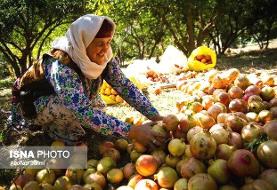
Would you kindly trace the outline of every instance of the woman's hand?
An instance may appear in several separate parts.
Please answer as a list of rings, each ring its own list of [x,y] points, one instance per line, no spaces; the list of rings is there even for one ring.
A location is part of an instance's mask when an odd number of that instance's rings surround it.
[[[150,120],[154,122],[161,121],[163,120],[164,116],[158,115],[155,116],[150,119]]]
[[[136,141],[140,143],[153,149],[157,146],[161,146],[164,142],[165,141],[165,137],[159,133],[156,132],[151,129],[151,126],[155,124],[154,122],[147,122],[149,123],[145,123],[139,126],[132,126],[129,132],[129,139],[135,140]]]

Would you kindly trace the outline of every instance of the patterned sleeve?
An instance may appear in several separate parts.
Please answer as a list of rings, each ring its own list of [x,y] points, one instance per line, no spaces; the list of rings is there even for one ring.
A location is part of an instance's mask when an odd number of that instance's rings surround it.
[[[143,95],[140,91],[124,74],[121,69],[120,69],[118,60],[114,58],[113,60],[109,62],[105,71],[104,78],[118,93],[126,102],[149,119],[153,118],[159,114],[158,112],[152,105],[148,98]]]
[[[81,81],[77,73],[73,70],[57,61],[50,61],[50,65],[49,63],[46,64],[45,75],[47,79],[53,85],[54,89],[62,104],[74,112],[84,127],[89,127],[98,132],[105,135],[120,135],[126,137],[131,126],[121,121],[114,117],[110,116],[99,110],[91,108],[90,101],[86,95],[85,95],[83,86]]]

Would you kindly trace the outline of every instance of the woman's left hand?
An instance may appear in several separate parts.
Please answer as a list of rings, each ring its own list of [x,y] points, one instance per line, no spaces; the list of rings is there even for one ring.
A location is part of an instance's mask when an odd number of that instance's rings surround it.
[[[156,116],[152,117],[154,118],[149,119],[154,122],[161,121],[163,120],[164,116],[158,115]]]
[[[132,126],[129,132],[129,138],[138,142],[153,149],[154,148],[157,146],[161,146],[164,142],[165,141],[165,137],[159,133],[152,130],[151,126],[155,123],[153,122],[148,122],[144,124],[139,126]]]

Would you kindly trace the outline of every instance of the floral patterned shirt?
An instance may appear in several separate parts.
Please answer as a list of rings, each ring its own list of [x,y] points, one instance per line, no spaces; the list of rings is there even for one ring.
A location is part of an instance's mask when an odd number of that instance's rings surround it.
[[[130,128],[130,125],[114,117],[113,117],[94,107],[99,97],[99,87],[101,86],[103,79],[116,90],[123,99],[137,110],[150,119],[159,114],[158,111],[154,108],[150,102],[129,79],[125,77],[119,66],[117,59],[112,59],[107,65],[101,76],[94,80],[89,81],[85,80],[85,86],[78,74],[72,69],[56,60],[51,57],[47,57],[43,62],[45,69],[45,77],[52,85],[57,96],[61,103],[69,109],[73,111],[79,120],[83,127],[89,127],[98,132],[105,135],[120,135],[126,137]],[[42,111],[49,101],[49,96],[43,96],[36,100],[34,104],[38,112]]]

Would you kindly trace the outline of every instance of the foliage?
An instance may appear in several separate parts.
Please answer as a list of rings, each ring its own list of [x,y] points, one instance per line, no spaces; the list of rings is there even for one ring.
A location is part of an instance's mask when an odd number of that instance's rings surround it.
[[[255,3],[255,8],[254,8],[253,12],[254,12],[258,15],[259,15],[257,20],[252,26],[247,29],[247,33],[248,35],[253,37],[253,38],[259,45],[260,49],[267,49],[269,44],[269,40],[270,40],[277,37],[277,13],[276,11],[277,5],[276,1],[270,0],[264,1],[260,1],[256,0]]]
[[[31,65],[33,59],[39,57],[44,44],[48,39],[49,35],[59,26],[63,24],[72,22],[77,17],[85,11],[85,1],[74,0],[70,1],[62,0],[19,0],[15,1],[11,0],[2,0],[0,7],[0,20],[2,21],[0,24],[0,51],[8,63],[12,65],[16,75],[18,76]],[[37,48],[36,55],[34,55],[34,49]]]
[[[108,0],[98,0],[94,5],[97,9],[96,13],[102,15],[108,15],[114,19],[117,25],[117,33],[115,36],[114,41],[115,43],[113,48],[118,56],[122,59],[130,59],[134,57],[140,58],[140,59],[153,57],[161,53],[158,48],[159,45],[161,45],[163,39],[166,34],[164,31],[164,27],[160,25],[161,19],[156,17],[150,10],[144,9],[139,5],[144,1],[126,1],[114,0],[116,1]]]
[[[274,7],[274,1],[270,0],[265,1],[261,0],[248,0],[242,1],[236,0],[232,1],[224,0],[218,0],[218,4],[217,13],[214,29],[209,33],[211,41],[218,53],[223,54],[228,47],[234,46],[239,43],[244,43],[251,40],[251,36],[248,31],[254,31],[255,34],[259,34],[259,32],[266,34],[267,32],[263,30],[259,23],[265,24],[269,18],[272,21],[271,17],[276,17],[274,11],[272,11],[270,7]],[[270,33],[271,27],[268,28],[268,33]],[[266,40],[268,39],[263,38],[262,40]],[[274,23],[270,22],[270,25]],[[257,26],[260,26],[259,30]],[[276,19],[274,21],[276,24]]]

